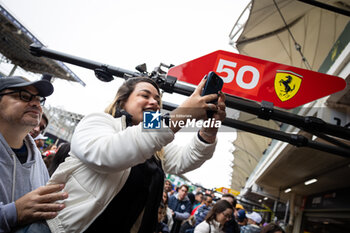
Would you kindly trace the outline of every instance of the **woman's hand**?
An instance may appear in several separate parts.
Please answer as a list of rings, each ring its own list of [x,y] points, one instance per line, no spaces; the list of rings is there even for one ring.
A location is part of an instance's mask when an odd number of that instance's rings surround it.
[[[209,124],[209,127],[205,127],[203,126],[199,132],[200,136],[206,141],[210,143],[211,143],[215,142],[217,131],[218,133],[218,128],[214,126],[216,126],[216,124]],[[225,108],[226,110],[225,100],[225,96],[221,91],[220,94],[217,105],[217,112],[214,113],[213,116],[212,120],[219,121],[223,122],[222,121],[226,118],[226,113]]]
[[[216,120],[221,120],[225,119],[226,115],[225,110],[225,97],[223,93],[220,93],[217,105],[209,102],[216,100],[218,98],[218,94],[213,94],[202,96],[201,95],[206,82],[206,75],[201,81],[195,90],[190,97],[183,102],[177,109],[173,110],[170,114],[170,121],[186,121],[187,119],[204,120],[208,119],[207,114],[207,110],[214,111],[213,118]],[[175,127],[172,123],[170,126],[174,133],[182,128],[177,123]],[[217,131],[216,127],[213,131]]]

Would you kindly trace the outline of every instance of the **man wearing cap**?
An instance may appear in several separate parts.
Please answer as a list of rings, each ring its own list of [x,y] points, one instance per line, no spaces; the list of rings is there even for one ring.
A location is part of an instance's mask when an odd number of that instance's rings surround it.
[[[237,211],[237,215],[236,218],[238,225],[239,223],[240,228],[246,225],[247,225],[248,218],[247,220],[246,215],[246,214],[244,209],[241,209]]]
[[[246,214],[246,218],[248,219],[247,225],[242,227],[241,228],[241,233],[259,233],[261,230],[260,226],[258,226],[262,220],[262,219],[261,215],[256,212],[254,212]]]
[[[41,134],[38,135],[38,136],[34,138],[35,143],[38,149],[40,150],[40,147],[41,149],[44,145],[45,141],[48,137],[45,136]]]
[[[29,228],[33,225],[32,223],[55,217],[58,211],[64,208],[64,205],[53,202],[67,198],[67,193],[57,192],[63,189],[63,184],[44,186],[49,178],[47,170],[42,160],[40,152],[37,148],[32,138],[28,133],[32,129],[39,124],[42,116],[42,109],[41,105],[45,103],[45,97],[53,94],[53,87],[51,83],[45,80],[31,82],[22,77],[17,76],[13,77],[6,77],[0,78],[0,173],[1,177],[0,182],[0,232],[9,232],[17,230],[24,227]]]

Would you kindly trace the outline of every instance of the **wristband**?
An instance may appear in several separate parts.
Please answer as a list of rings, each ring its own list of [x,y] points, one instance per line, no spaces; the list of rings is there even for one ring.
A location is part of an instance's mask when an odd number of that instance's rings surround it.
[[[199,140],[207,144],[211,144],[208,142],[203,138],[202,137],[199,132],[198,130],[197,136],[198,134],[198,138],[201,139]]]

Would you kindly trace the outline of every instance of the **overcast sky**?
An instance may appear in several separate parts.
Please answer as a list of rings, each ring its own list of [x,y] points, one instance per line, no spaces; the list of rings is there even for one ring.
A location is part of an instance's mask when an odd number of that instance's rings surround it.
[[[48,0],[0,0],[1,4],[8,10],[48,48],[133,71],[135,66],[146,62],[149,72],[161,63],[178,65],[217,50],[236,51],[229,43],[229,34],[237,19],[249,1],[245,0],[179,0],[175,1],[161,0],[62,0],[58,1]],[[106,83],[97,80],[92,71],[68,64],[69,68],[79,76],[87,85],[84,87],[77,83],[60,80],[54,80],[55,93],[47,99],[47,104],[81,114],[86,114],[97,111],[103,111],[113,98],[122,80],[118,78],[112,82]],[[230,152],[235,135],[233,131],[220,134],[217,150],[212,159],[195,171],[185,174],[192,182],[201,184],[208,188],[221,187],[230,187],[231,162],[233,158]],[[175,95],[171,96],[166,95],[164,100],[180,104],[186,97]],[[181,138],[188,138],[190,133],[182,133]]]

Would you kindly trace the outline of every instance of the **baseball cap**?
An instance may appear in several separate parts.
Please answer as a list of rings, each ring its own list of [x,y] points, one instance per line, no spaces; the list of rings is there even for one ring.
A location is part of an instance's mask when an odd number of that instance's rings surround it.
[[[243,222],[246,217],[246,215],[245,210],[242,209],[238,211],[237,214],[237,218],[238,222]]]
[[[6,89],[22,87],[33,86],[37,89],[39,95],[43,97],[46,97],[52,94],[54,90],[53,86],[49,81],[45,80],[41,80],[33,81],[31,82],[20,76],[12,76],[8,77],[1,77],[0,80],[0,91]]]
[[[261,215],[255,212],[251,212],[253,213],[248,214],[250,213],[246,214],[246,216],[249,220],[250,219],[259,224],[262,220],[262,219]]]
[[[244,209],[244,207],[240,204],[237,203],[235,207],[237,209]]]
[[[45,140],[49,137],[47,137],[41,134],[40,134],[35,138],[33,139],[35,140],[39,140],[40,139]]]

